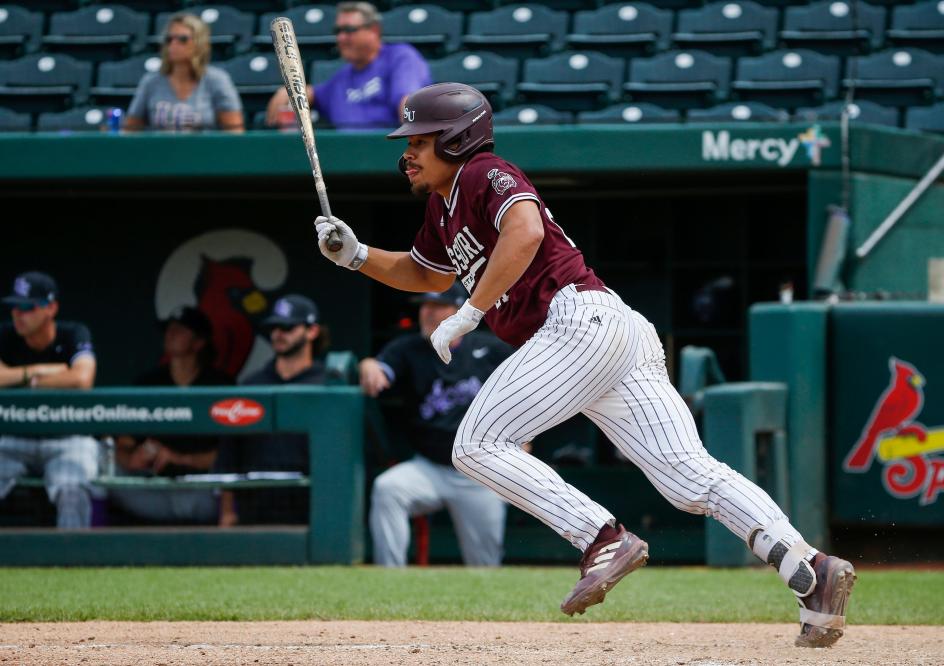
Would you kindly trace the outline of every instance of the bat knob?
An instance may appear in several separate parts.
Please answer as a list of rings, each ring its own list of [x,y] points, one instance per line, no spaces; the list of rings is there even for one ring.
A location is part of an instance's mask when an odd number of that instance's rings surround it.
[[[332,231],[329,236],[326,242],[327,248],[332,252],[336,252],[342,249],[343,243],[340,238],[336,231]]]

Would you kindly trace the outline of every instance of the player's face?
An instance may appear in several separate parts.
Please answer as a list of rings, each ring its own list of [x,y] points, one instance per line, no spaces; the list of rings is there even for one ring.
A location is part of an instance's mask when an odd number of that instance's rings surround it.
[[[55,312],[55,304],[51,304],[44,306],[38,306],[31,309],[23,309],[18,306],[12,309],[11,314],[15,331],[22,337],[27,337],[36,332],[53,319]]]
[[[458,165],[443,160],[436,155],[434,149],[436,133],[410,136],[408,146],[403,155],[406,161],[406,174],[410,181],[412,193],[417,196],[427,195],[433,192],[438,192],[448,198]]]
[[[419,315],[419,319],[421,332],[424,337],[429,338],[441,322],[458,311],[457,307],[453,305],[430,302],[421,304]]]

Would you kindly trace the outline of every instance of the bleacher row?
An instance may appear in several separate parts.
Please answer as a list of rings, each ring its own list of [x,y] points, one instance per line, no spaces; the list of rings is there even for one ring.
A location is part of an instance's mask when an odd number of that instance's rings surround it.
[[[855,101],[848,114],[852,120],[944,132],[944,0],[934,0],[890,6],[834,0],[798,5],[779,2],[760,4],[751,1],[632,3],[605,4],[560,0],[537,4],[478,3],[445,0],[430,4],[380,3],[386,40],[412,42],[429,59],[434,80],[458,80],[480,87],[494,104],[497,123],[599,123],[759,121],[838,119],[850,90]],[[288,15],[293,21],[312,82],[324,81],[342,65],[334,50],[334,5],[234,0],[226,4],[204,5],[164,0],[126,0],[121,4],[66,0],[34,0],[25,5],[0,4],[0,114],[0,130],[100,129],[110,107],[126,108],[142,74],[158,69],[160,36],[171,12],[185,7],[212,25],[214,62],[228,71],[241,95],[250,127],[259,127],[265,102],[282,83],[267,30],[273,16]]]

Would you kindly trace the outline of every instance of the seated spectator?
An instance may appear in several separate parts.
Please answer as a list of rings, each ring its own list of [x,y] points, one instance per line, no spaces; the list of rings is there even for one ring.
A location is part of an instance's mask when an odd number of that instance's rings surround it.
[[[389,44],[382,42],[381,15],[372,4],[365,2],[343,2],[338,4],[335,29],[338,51],[346,64],[327,81],[316,86],[307,86],[310,106],[337,129],[393,127],[399,124],[402,104],[408,94],[433,82],[428,65],[420,53],[407,43]],[[292,113],[281,113],[290,109],[287,92],[284,87],[275,92],[267,107],[266,121],[268,125],[294,127],[296,122]]]
[[[179,307],[163,322],[164,332],[163,346],[165,362],[138,378],[135,385],[158,387],[216,386],[233,385],[232,378],[213,367],[212,325],[207,316],[196,307]],[[214,464],[219,446],[219,437],[186,435],[134,436],[123,435],[116,438],[116,461],[119,474],[137,476],[171,476],[208,472]],[[205,490],[114,489],[108,494],[117,506],[134,516],[153,522],[181,522],[214,523],[217,515],[217,502],[212,492]]]
[[[277,300],[269,317],[263,321],[263,327],[267,330],[275,356],[265,367],[245,378],[241,385],[269,386],[325,383],[325,367],[320,358],[328,346],[326,331],[318,322],[318,311],[314,302],[302,295],[288,295]],[[277,472],[296,472],[306,475],[310,472],[307,435],[294,433],[274,433],[224,438],[216,467],[220,473]],[[220,500],[220,527],[230,527],[238,524],[307,523],[309,495],[308,489],[255,489],[242,491],[223,491]]]
[[[228,73],[209,64],[211,52],[209,27],[195,15],[180,13],[171,17],[166,26],[163,41],[160,70],[143,76],[127,111],[123,127],[127,132],[145,129],[179,131],[218,129],[231,132],[241,132],[245,129],[241,101]]]
[[[395,465],[378,476],[373,485],[369,518],[375,563],[384,566],[405,566],[409,541],[409,518],[448,508],[456,530],[464,564],[472,566],[499,566],[502,556],[506,506],[500,496],[455,469],[450,459],[456,432],[467,408],[487,378],[513,351],[508,345],[485,331],[474,331],[455,340],[451,345],[452,363],[443,364],[428,340],[440,323],[457,312],[467,296],[461,284],[457,282],[444,293],[432,292],[418,296],[420,331],[399,336],[382,349],[376,358],[366,358],[360,364],[361,385],[366,394],[373,396],[392,388],[405,398],[407,408],[404,412],[410,440],[416,453],[412,459]]]
[[[55,320],[59,309],[59,290],[52,276],[39,272],[27,272],[16,277],[11,295],[3,299],[3,303],[12,307],[12,324],[0,325],[0,387],[75,389],[88,389],[93,386],[96,373],[96,362],[89,330],[81,323]],[[90,436],[45,436],[1,435],[0,440],[0,500],[7,495],[20,477],[26,474],[42,474],[49,499],[56,507],[58,528],[87,528],[91,525],[92,504],[88,484],[98,473],[99,444]]]

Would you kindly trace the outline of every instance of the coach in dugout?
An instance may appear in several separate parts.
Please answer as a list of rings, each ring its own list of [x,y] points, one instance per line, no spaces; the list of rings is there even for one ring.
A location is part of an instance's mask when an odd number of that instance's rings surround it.
[[[59,291],[54,278],[42,272],[26,272],[15,278],[12,294],[3,299],[3,303],[12,307],[12,323],[0,325],[0,387],[75,389],[89,389],[94,385],[96,362],[89,331],[85,325],[75,322],[57,321]],[[56,505],[58,528],[88,528],[91,522],[91,499],[87,483],[98,474],[98,442],[91,437],[78,435],[51,437],[2,435],[0,439],[0,498],[4,498],[25,473],[43,474],[49,499]]]
[[[441,322],[458,311],[468,295],[458,281],[448,291],[440,293],[431,292],[414,297],[420,304],[418,332],[397,337],[382,349],[376,358],[367,358],[360,362],[360,382],[365,393],[373,397],[388,389],[401,395],[407,403],[408,435],[416,454],[412,459],[395,465],[378,476],[373,485],[369,518],[375,564],[386,566],[405,566],[409,540],[409,518],[445,508],[449,510],[457,534],[464,564],[471,566],[499,566],[502,556],[506,506],[500,497],[456,470],[450,459],[456,431],[468,406],[488,377],[512,351],[511,347],[485,331],[474,331],[453,342],[453,362],[448,365],[441,363],[428,338]]]
[[[382,41],[381,15],[372,4],[365,2],[343,2],[337,5],[335,32],[339,54],[346,63],[328,80],[316,86],[308,85],[308,95],[311,108],[316,110],[337,129],[349,129],[398,126],[400,120],[400,107],[406,96],[432,82],[428,64],[414,47],[406,43],[389,44]],[[296,127],[293,113],[282,114],[282,110],[290,110],[287,90],[282,86],[271,99],[267,107],[266,122],[268,126],[280,126],[282,117],[287,117],[288,127]]]

